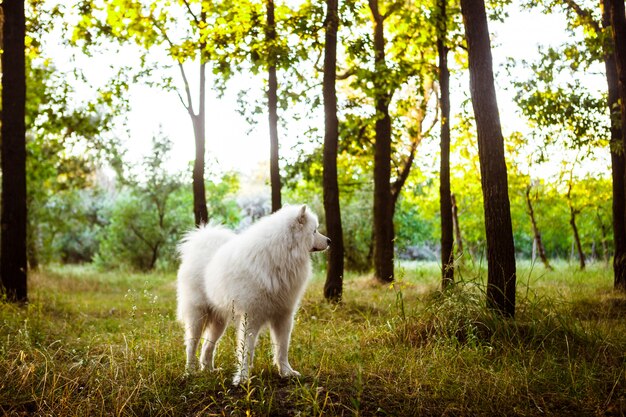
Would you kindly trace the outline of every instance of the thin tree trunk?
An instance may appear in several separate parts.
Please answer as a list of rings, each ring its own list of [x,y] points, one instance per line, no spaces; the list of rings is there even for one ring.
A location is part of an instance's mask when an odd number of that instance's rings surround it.
[[[591,262],[595,262],[598,258],[598,254],[596,244],[596,240],[594,239],[592,240],[591,253],[591,257],[590,255]]]
[[[336,63],[337,35],[339,19],[338,12],[338,0],[326,0],[327,9],[324,58],[323,89],[323,94],[325,118],[325,130],[323,156],[323,166],[324,204],[327,234],[331,241],[331,245],[329,249],[326,279],[324,290],[325,299],[336,302],[341,300],[342,293],[344,266],[344,252],[342,227],[337,174],[338,132],[337,104],[336,87]]]
[[[2,189],[0,227],[0,273],[4,291],[8,301],[17,302],[27,302],[27,238],[26,172],[25,107],[26,102],[25,31],[25,20],[24,1],[13,0],[3,2],[4,23],[3,27],[2,82],[2,107],[1,146]]]
[[[457,252],[457,257],[462,257],[464,250],[462,237],[458,215],[458,208],[456,200],[455,194],[451,193],[451,208],[453,227],[454,233]]]
[[[514,317],[515,311],[516,271],[515,250],[513,238],[508,189],[507,171],[504,155],[504,145],[495,91],[491,50],[486,12],[483,0],[460,0],[468,49],[471,97],[476,121],[482,186],[484,204],[488,268],[487,305],[506,317]]]
[[[575,209],[571,198],[572,186],[573,181],[572,178],[572,173],[570,170],[570,179],[568,183],[568,190],[566,196],[570,213],[570,218],[569,222],[572,228],[574,239],[574,241],[578,255],[580,269],[584,270],[586,265],[585,258],[576,222],[576,217],[579,213],[579,210]]]
[[[159,255],[159,250],[161,245],[161,241],[158,241],[155,245],[151,247],[152,253],[151,259],[149,263],[148,270],[151,271],[156,267],[156,263],[158,259]]]
[[[205,130],[204,111],[202,110],[196,115],[191,115],[194,130],[195,144],[195,158],[192,177],[193,185],[194,213],[194,217],[196,226],[208,223],[208,213],[206,201],[206,193],[204,180],[205,162]],[[201,86],[200,96],[204,96],[204,90]],[[201,74],[205,73],[203,64],[201,67]],[[201,76],[201,80],[205,77]]]
[[[199,101],[198,114],[193,113],[191,100],[189,100],[189,106],[188,110],[192,119],[194,129],[195,141],[195,158],[192,178],[193,184],[194,208],[194,216],[196,226],[208,223],[208,212],[206,200],[206,192],[204,179],[205,167],[206,120],[206,110],[205,106],[206,94],[206,63],[208,59],[206,49],[206,44],[201,41],[200,48],[200,69]],[[206,11],[201,11],[201,21],[206,23]]]
[[[380,13],[377,0],[369,0],[369,5],[374,21],[374,45],[376,74],[375,85],[376,94],[375,101],[376,114],[375,133],[376,138],[374,150],[374,200],[373,215],[374,229],[373,234],[375,238],[374,247],[374,263],[376,279],[383,283],[392,282],[394,278],[394,238],[391,195],[390,175],[391,167],[391,120],[388,107],[391,98],[385,87],[384,73],[386,68],[385,59],[384,18]]]
[[[584,253],[582,247],[580,238],[576,222],[576,211],[570,206],[570,221],[569,221],[573,231],[574,240],[579,259],[579,266],[581,270],[584,270],[586,266],[586,262]]]
[[[602,258],[605,264],[608,265],[609,261],[609,252],[607,243],[608,239],[608,231],[609,227],[605,224],[598,210],[596,214],[600,228],[601,234]]]
[[[35,271],[39,269],[39,253],[38,230],[32,225],[27,225],[27,253],[28,267],[31,271]]]
[[[441,98],[440,147],[441,154],[440,167],[440,202],[441,224],[441,251],[442,273],[442,290],[446,289],[454,282],[453,223],[450,176],[450,108],[449,72],[447,60],[448,49],[446,45],[447,25],[447,0],[438,0],[439,15],[438,24],[437,47],[439,59],[439,81]]]
[[[276,65],[275,46],[276,34],[274,4],[274,0],[266,0],[267,23],[266,38],[270,52],[268,70],[268,90],[267,94],[268,100],[268,115],[270,138],[270,176],[272,213],[278,210],[282,207],[281,196],[281,181],[279,167],[279,151],[278,128],[277,101],[277,82]]]
[[[527,186],[525,194],[526,200],[529,215],[531,220],[531,224],[534,238],[533,240],[536,245],[537,251],[545,267],[550,270],[554,270],[550,264],[546,254],[545,249],[542,242],[541,235],[536,220],[534,210],[530,196],[531,186]]]
[[[614,263],[614,289],[626,292],[626,205],[624,196],[625,190],[625,169],[626,127],[626,22],[624,0],[607,0],[603,2],[605,9],[604,19],[606,19],[606,9],[608,9],[612,28],[614,49],[615,69],[614,75],[617,82],[612,81],[612,66],[607,63],[607,80],[609,84],[609,106],[619,102],[620,112],[621,137],[620,146],[616,146],[619,140],[613,140],[613,122],[611,131],[612,135],[611,146],[612,151],[613,175],[614,186],[613,191],[614,199],[613,203],[615,252]],[[617,84],[617,90],[611,89]],[[607,62],[612,58],[607,55]],[[616,102],[611,102],[612,97]]]

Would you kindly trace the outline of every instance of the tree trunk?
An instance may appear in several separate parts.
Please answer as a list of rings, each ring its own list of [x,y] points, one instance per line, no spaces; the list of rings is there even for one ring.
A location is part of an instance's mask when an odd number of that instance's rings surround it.
[[[516,271],[515,250],[513,238],[508,190],[507,170],[504,155],[504,144],[496,98],[487,18],[483,0],[460,0],[468,49],[468,56],[470,75],[470,91],[476,121],[485,218],[488,272],[487,295],[487,305],[505,316],[513,317],[515,312]]]
[[[569,222],[572,228],[574,239],[575,246],[578,253],[580,269],[584,270],[586,265],[585,260],[585,256],[583,251],[581,242],[576,222],[576,217],[580,211],[576,209],[573,204],[571,196],[573,180],[572,177],[572,171],[570,171],[570,178],[568,184],[568,189],[566,195],[568,206],[570,213],[570,218]]]
[[[525,194],[526,200],[529,215],[531,220],[531,224],[534,238],[533,240],[536,245],[537,251],[545,267],[549,270],[553,270],[546,255],[544,246],[543,245],[540,232],[538,228],[535,216],[534,210],[530,196],[531,186],[527,186]]]
[[[1,156],[2,180],[0,250],[0,272],[3,288],[8,301],[17,302],[27,302],[27,247],[26,163],[25,116],[26,90],[25,73],[25,20],[24,1],[13,0],[3,2],[4,23],[3,27],[2,82],[2,97]]]
[[[31,271],[35,271],[39,269],[39,232],[34,225],[27,225],[27,253],[28,267]],[[28,200],[27,203],[28,206]]]
[[[279,167],[279,152],[278,129],[277,102],[277,85],[276,62],[275,46],[276,34],[274,4],[274,0],[266,0],[267,21],[266,40],[269,46],[270,52],[268,70],[268,90],[267,94],[268,100],[268,114],[270,138],[270,176],[272,213],[278,210],[282,207],[281,196],[281,181]]]
[[[156,263],[158,259],[159,255],[159,250],[161,245],[161,241],[158,241],[155,245],[150,248],[152,252],[152,254],[148,267],[147,271],[152,271],[156,267]]]
[[[338,133],[337,100],[335,83],[336,79],[336,63],[337,35],[339,19],[338,12],[338,0],[326,0],[327,10],[325,40],[323,84],[323,94],[325,118],[325,130],[323,156],[323,176],[324,204],[327,234],[332,243],[329,249],[326,280],[324,288],[324,295],[326,299],[336,302],[341,300],[344,268],[344,249],[337,174]]]
[[[451,193],[451,208],[453,227],[454,232],[457,251],[457,256],[462,257],[464,251],[461,231],[458,216],[458,208],[456,200],[455,194]]]
[[[614,135],[619,135],[614,129],[613,121],[611,131],[612,136],[611,145],[611,153],[613,168],[613,205],[615,253],[614,262],[614,289],[626,292],[626,206],[624,194],[625,190],[625,174],[626,127],[626,22],[624,0],[605,0],[603,3],[605,7],[605,13],[602,18],[606,20],[606,10],[609,9],[610,23],[613,28],[613,34],[615,69],[613,74],[613,66],[609,64],[611,58],[607,53],[605,61],[607,68],[607,80],[609,84],[609,106],[616,106],[619,101],[621,126],[620,139],[613,140]],[[615,81],[610,77],[615,77]]]
[[[608,239],[608,231],[609,227],[604,222],[601,215],[600,215],[599,210],[596,214],[600,228],[601,234],[602,258],[605,264],[608,265],[609,261],[609,252],[607,243]]]
[[[208,223],[208,213],[206,201],[206,193],[204,180],[205,162],[205,116],[204,107],[200,105],[200,112],[196,115],[192,114],[191,116],[194,129],[195,145],[195,158],[192,177],[193,183],[194,216],[196,227]],[[204,73],[204,64],[201,67],[201,85],[203,85]],[[199,96],[204,97],[204,87],[201,87]]]
[[[198,114],[194,114],[192,108],[191,97],[189,96],[189,105],[188,110],[191,117],[194,129],[195,143],[195,159],[192,177],[193,183],[194,213],[195,222],[196,226],[208,223],[208,213],[206,199],[206,192],[204,179],[205,165],[206,122],[206,109],[205,105],[206,95],[206,63],[208,59],[205,42],[200,42],[200,67],[199,101]],[[205,23],[207,18],[206,11],[202,9],[201,16],[201,21]],[[183,76],[186,84],[186,79],[183,71]]]
[[[377,0],[369,0],[369,5],[374,21],[374,45],[376,74],[375,85],[375,104],[376,110],[374,160],[374,200],[373,215],[374,229],[373,234],[375,238],[374,247],[374,263],[376,279],[384,283],[392,282],[394,278],[394,236],[392,210],[390,177],[391,167],[391,120],[388,107],[391,98],[385,87],[386,82],[384,75],[386,67],[385,60],[384,18],[379,12]]]
[[[448,48],[445,44],[447,32],[447,0],[438,0],[439,17],[438,22],[437,47],[439,59],[439,81],[441,98],[440,147],[441,154],[440,167],[440,202],[441,224],[441,251],[442,273],[442,290],[446,289],[454,282],[453,225],[450,177],[450,109],[449,72],[447,61]]]
[[[578,229],[576,223],[576,217],[577,213],[570,205],[570,221],[569,221],[573,231],[574,240],[578,254],[579,260],[579,266],[581,270],[584,270],[586,266],[585,256],[583,251],[579,234]]]

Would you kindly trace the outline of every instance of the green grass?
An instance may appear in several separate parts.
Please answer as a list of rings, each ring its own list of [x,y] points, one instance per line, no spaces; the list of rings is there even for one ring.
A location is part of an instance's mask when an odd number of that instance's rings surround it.
[[[299,379],[282,380],[272,365],[270,339],[265,333],[259,341],[251,382],[235,388],[230,383],[234,371],[233,332],[230,328],[217,350],[216,364],[224,370],[185,375],[181,328],[175,321],[175,273],[136,274],[124,272],[99,272],[89,267],[54,267],[30,275],[30,304],[23,308],[0,303],[0,411],[6,415],[170,416],[253,415],[291,416],[328,415],[624,415],[626,411],[626,297],[612,292],[612,271],[596,264],[583,273],[563,263],[552,272],[523,263],[518,266],[518,307],[516,320],[503,320],[484,308],[483,272],[462,270],[458,286],[446,294],[438,293],[439,270],[436,264],[406,264],[399,271],[395,286],[377,286],[367,277],[350,275],[346,278],[344,300],[341,305],[330,305],[322,300],[323,277],[317,276],[310,285],[297,317],[290,354],[292,365],[304,375]]]

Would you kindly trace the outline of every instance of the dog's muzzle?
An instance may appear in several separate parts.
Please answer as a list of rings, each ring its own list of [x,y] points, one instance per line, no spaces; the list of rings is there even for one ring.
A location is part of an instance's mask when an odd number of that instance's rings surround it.
[[[311,251],[312,252],[317,252],[326,250],[330,245],[331,244],[331,240],[330,238],[326,238],[326,243],[325,247],[318,247],[314,246]]]

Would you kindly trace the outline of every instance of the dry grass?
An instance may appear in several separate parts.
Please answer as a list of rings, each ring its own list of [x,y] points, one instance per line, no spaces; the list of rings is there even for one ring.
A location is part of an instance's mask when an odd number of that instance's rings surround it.
[[[563,263],[554,273],[524,265],[520,267],[517,320],[503,320],[486,310],[480,271],[461,271],[466,280],[445,295],[438,292],[439,272],[436,265],[421,264],[404,267],[395,286],[375,286],[368,277],[350,276],[346,279],[344,302],[333,306],[321,300],[321,277],[314,279],[297,317],[291,348],[292,365],[304,375],[301,379],[281,380],[271,363],[271,347],[267,334],[260,339],[251,383],[235,388],[230,385],[234,362],[232,328],[219,346],[216,361],[223,371],[185,375],[181,328],[174,322],[175,296],[174,273],[144,275],[119,272],[100,273],[88,267],[52,268],[30,276],[31,304],[26,308],[0,304],[0,411],[6,415],[117,415],[121,416],[300,415],[623,415],[626,411],[626,297],[611,292],[611,272],[598,265],[581,274]]]

